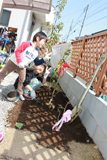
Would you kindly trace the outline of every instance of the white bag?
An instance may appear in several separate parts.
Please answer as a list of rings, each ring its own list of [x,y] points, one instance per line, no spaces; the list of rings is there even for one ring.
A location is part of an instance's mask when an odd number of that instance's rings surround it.
[[[51,61],[51,65],[53,68],[57,67],[58,63],[62,58],[64,54],[64,53],[66,50],[69,44],[69,49],[71,49],[71,44],[63,43],[65,44],[56,45],[52,47]],[[68,59],[70,58],[71,54],[70,54],[67,59]],[[70,60],[68,60],[68,61],[69,61]]]

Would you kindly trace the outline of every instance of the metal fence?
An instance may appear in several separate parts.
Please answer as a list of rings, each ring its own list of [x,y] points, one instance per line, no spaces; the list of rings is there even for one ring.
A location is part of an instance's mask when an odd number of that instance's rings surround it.
[[[76,40],[72,42],[72,54],[71,58],[70,69],[73,73],[73,77],[78,76],[84,80],[88,83],[89,83],[92,78],[97,67],[100,59],[103,54],[104,56],[107,52],[107,31],[105,32],[104,32],[90,36],[89,37],[85,36],[84,37],[83,39]],[[97,75],[94,81],[92,86],[93,86],[95,90],[94,90],[97,95],[98,95],[101,93],[107,95],[107,59],[106,61],[102,66]]]

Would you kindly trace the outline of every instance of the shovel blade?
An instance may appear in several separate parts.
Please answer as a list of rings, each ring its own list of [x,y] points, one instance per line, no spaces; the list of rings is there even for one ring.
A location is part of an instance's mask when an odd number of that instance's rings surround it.
[[[78,105],[74,107],[72,111],[71,118],[70,122],[73,122],[78,116],[82,111],[80,108],[78,110]]]

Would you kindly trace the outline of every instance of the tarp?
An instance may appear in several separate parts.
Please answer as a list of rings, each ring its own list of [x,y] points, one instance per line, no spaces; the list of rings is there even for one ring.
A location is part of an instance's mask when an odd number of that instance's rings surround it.
[[[49,13],[51,10],[51,6],[52,0],[3,0],[3,6],[1,7],[6,8],[10,8],[23,9],[27,10],[36,11],[44,13]]]

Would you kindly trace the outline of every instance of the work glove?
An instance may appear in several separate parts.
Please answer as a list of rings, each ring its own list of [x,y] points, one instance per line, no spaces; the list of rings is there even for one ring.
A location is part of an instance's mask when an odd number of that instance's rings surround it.
[[[52,57],[50,57],[51,53],[50,53],[46,54],[47,55],[43,58],[44,60],[45,61],[50,61],[48,60]]]
[[[18,64],[19,68],[24,68],[25,66],[23,62],[22,62]]]
[[[46,70],[44,74],[44,75],[45,80],[48,76],[50,72],[49,71],[48,67],[46,67]]]
[[[31,94],[32,99],[35,99],[36,95],[35,91],[33,90],[32,89],[30,96]]]

